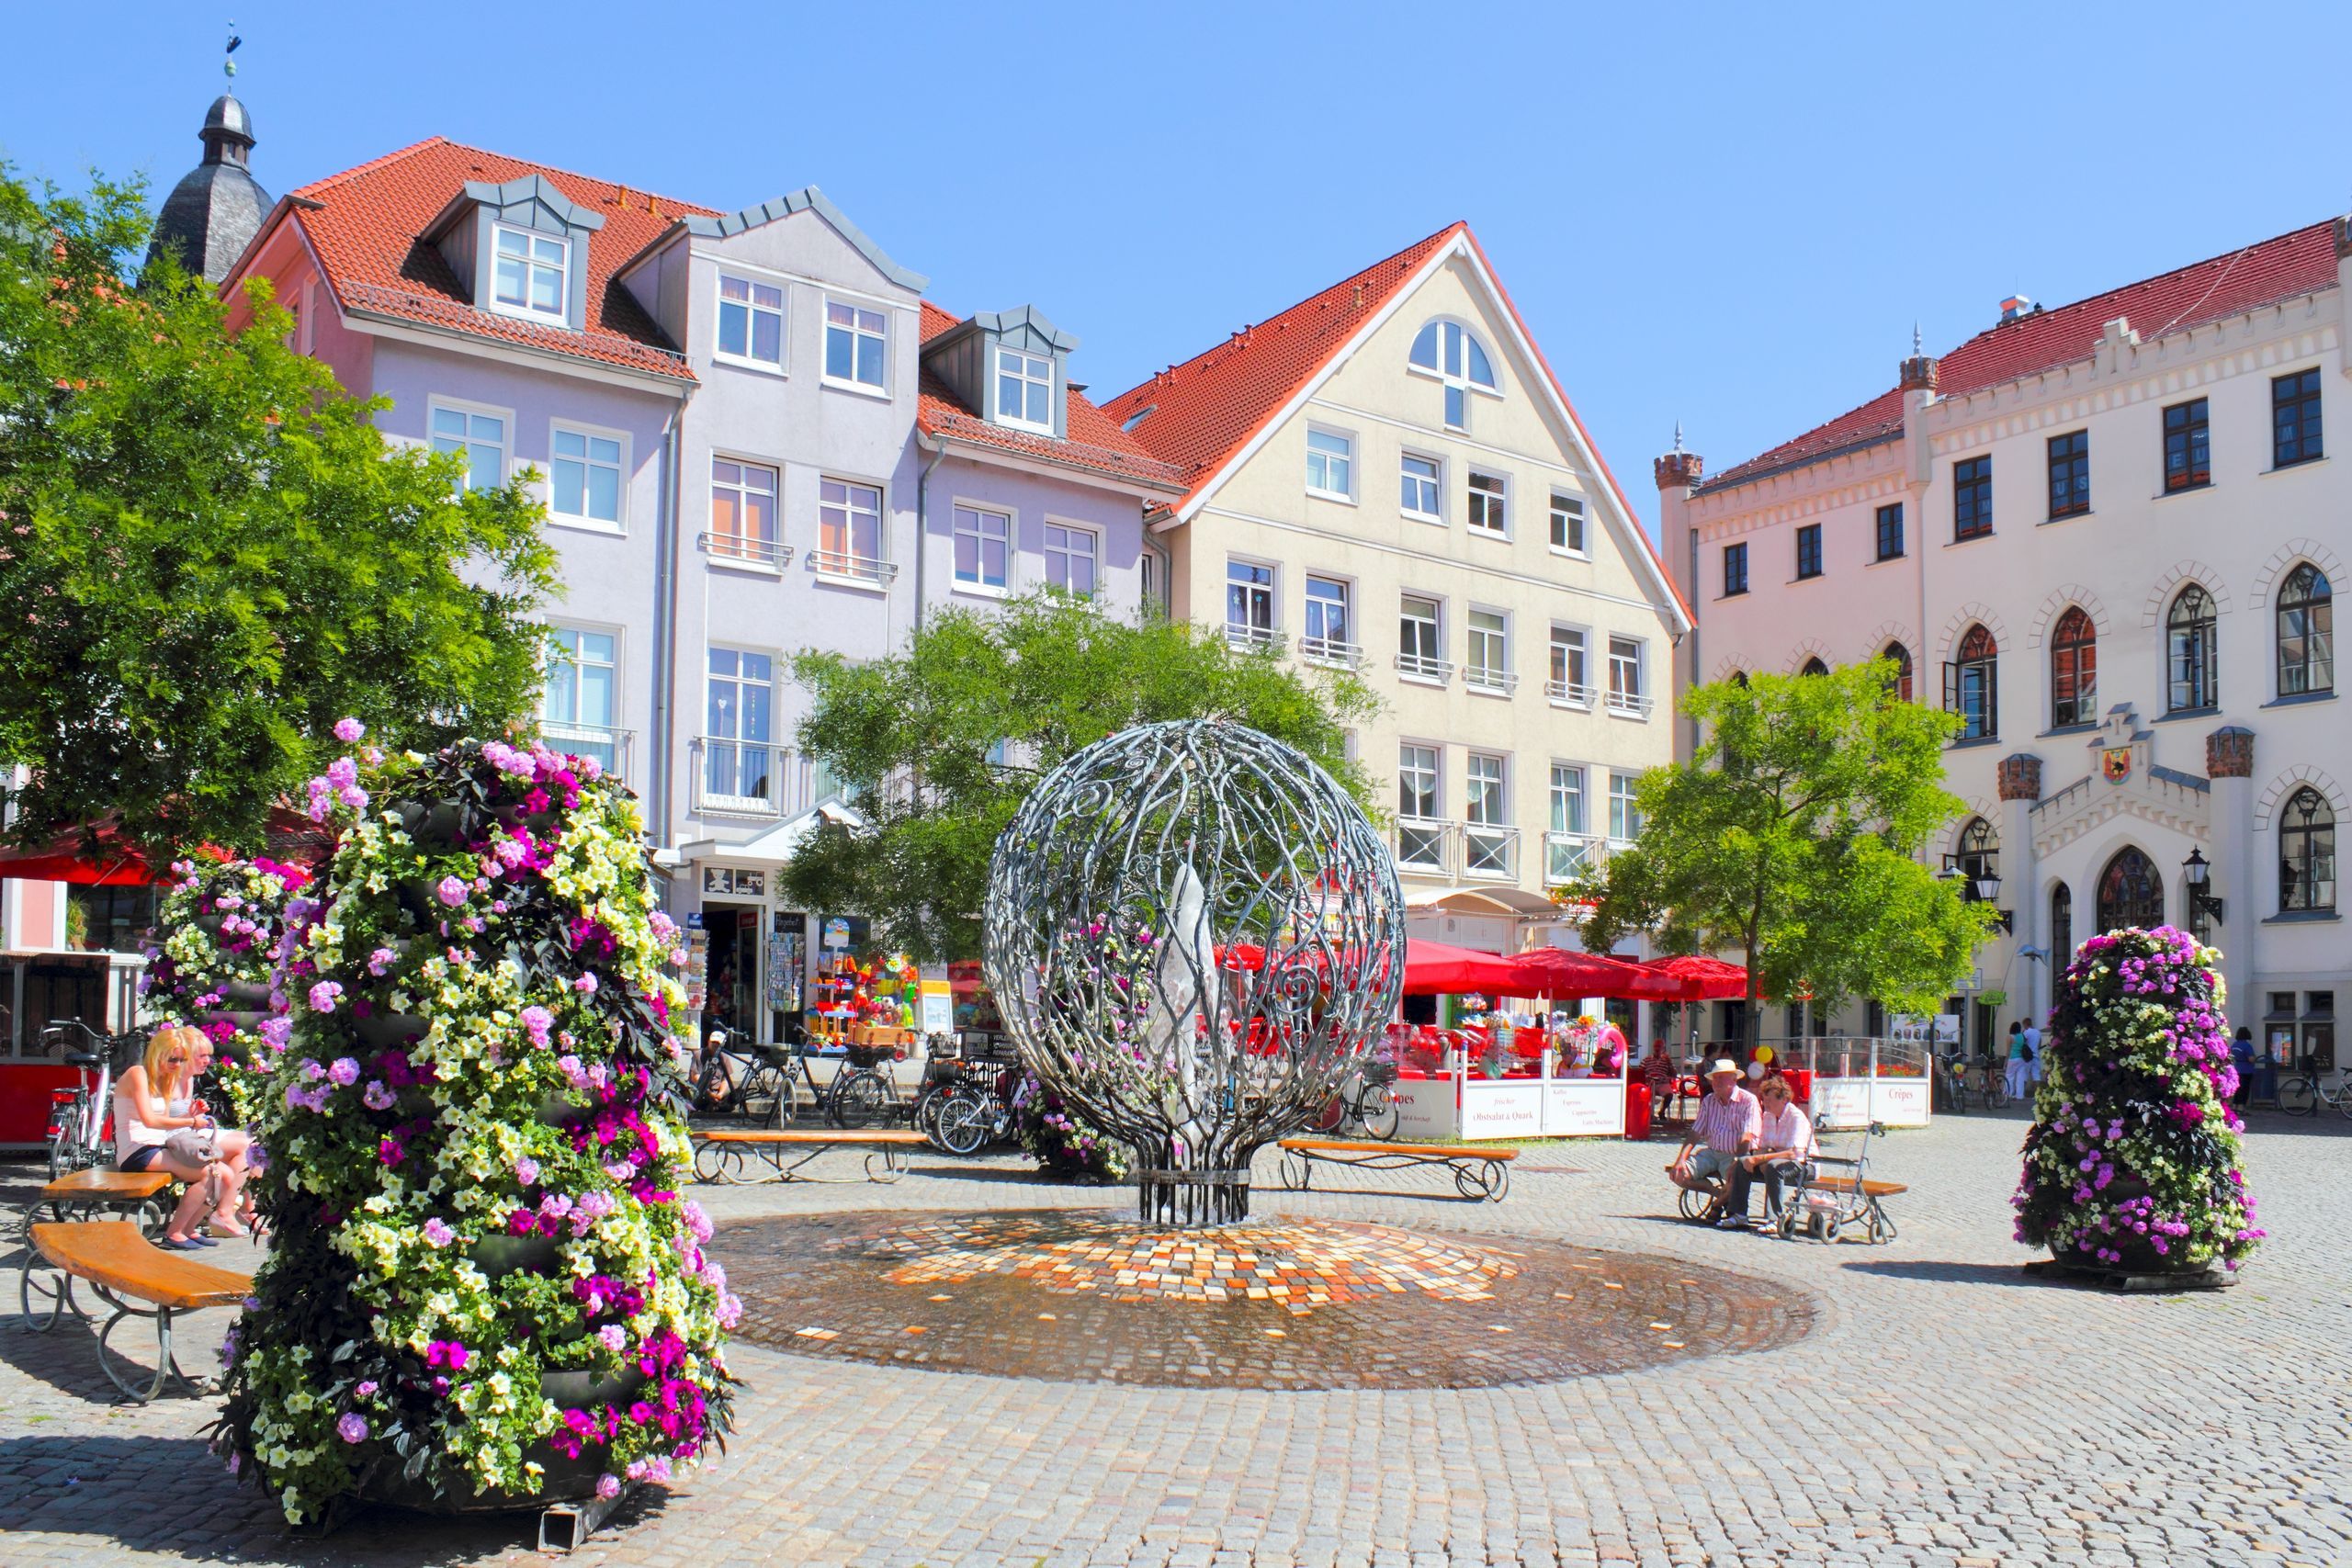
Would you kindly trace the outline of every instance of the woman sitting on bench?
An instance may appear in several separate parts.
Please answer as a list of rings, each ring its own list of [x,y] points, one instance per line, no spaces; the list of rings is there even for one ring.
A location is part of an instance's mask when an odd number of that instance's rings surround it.
[[[220,1156],[211,1119],[194,1104],[190,1031],[169,1026],[152,1036],[141,1063],[127,1069],[116,1085],[114,1112],[118,1168],[134,1172],[161,1168],[189,1185],[167,1228],[162,1246],[170,1250],[190,1250],[217,1244],[194,1233],[209,1209],[211,1228],[232,1235],[249,1234],[232,1217],[243,1177]]]

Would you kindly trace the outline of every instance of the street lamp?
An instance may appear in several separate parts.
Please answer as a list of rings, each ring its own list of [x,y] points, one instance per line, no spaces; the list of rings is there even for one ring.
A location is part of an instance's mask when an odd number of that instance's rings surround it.
[[[1996,902],[2001,887],[2001,877],[1977,855],[1948,852],[1945,857],[1944,878],[1960,880],[1962,898],[1966,902],[1992,904]],[[2007,911],[2000,911],[1999,923],[2005,933],[2013,930],[2011,919]]]
[[[2224,922],[2224,899],[2208,893],[2211,868],[2199,850],[2193,848],[2191,853],[2183,865],[2189,904],[2192,909],[2209,914],[2217,922]]]

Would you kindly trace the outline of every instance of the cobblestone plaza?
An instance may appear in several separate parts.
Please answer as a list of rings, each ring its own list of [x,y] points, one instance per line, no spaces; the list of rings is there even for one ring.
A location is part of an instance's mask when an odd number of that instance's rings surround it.
[[[1673,1223],[1660,1145],[1600,1141],[1530,1148],[1502,1204],[1460,1202],[1440,1175],[1362,1177],[1384,1194],[1261,1195],[1262,1212],[1436,1235],[1517,1236],[1737,1274],[1807,1303],[1811,1332],[1766,1348],[1511,1387],[1323,1392],[1151,1386],[944,1372],[736,1344],[740,1427],[723,1461],[591,1540],[579,1561],[609,1564],[1196,1565],[1200,1568],[1585,1563],[2340,1563],[2352,1560],[2351,1373],[2352,1259],[2334,1212],[2352,1179],[2352,1125],[2255,1119],[2246,1160],[2271,1236],[2235,1291],[2125,1298],[2028,1282],[2006,1217],[2022,1117],[1951,1117],[1883,1145],[1883,1175],[1908,1183],[1894,1246],[1786,1244]],[[287,1538],[267,1501],[234,1485],[200,1447],[211,1401],[113,1406],[84,1329],[30,1334],[0,1328],[0,1563],[345,1562],[443,1564],[533,1561],[528,1517],[452,1524],[365,1512],[326,1542]],[[1018,1158],[962,1162],[923,1156],[904,1182],[702,1190],[721,1239],[773,1233],[776,1217],[1111,1206],[1123,1194],[1035,1185]],[[30,1194],[30,1169],[0,1171],[12,1207]],[[209,1312],[189,1325],[209,1345],[228,1321]]]

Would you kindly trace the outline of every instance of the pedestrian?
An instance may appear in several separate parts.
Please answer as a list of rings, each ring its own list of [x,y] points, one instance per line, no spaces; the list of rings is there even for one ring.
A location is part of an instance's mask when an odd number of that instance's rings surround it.
[[[2043,1031],[2030,1018],[2023,1021],[2030,1083],[2038,1085],[2043,1081]]]
[[[1675,1066],[1667,1039],[1660,1035],[1655,1039],[1648,1054],[1642,1062],[1643,1076],[1649,1089],[1654,1117],[1662,1122],[1669,1112],[1677,1075]]]
[[[2256,1053],[2250,1027],[2239,1026],[2231,1046],[2232,1061],[2238,1076],[2237,1087],[2232,1098],[2233,1104],[2242,1108],[2248,1103],[2252,1084],[2252,1077],[2256,1062]]]
[[[2025,1099],[2030,1063],[2026,1043],[2024,1021],[2020,1020],[2012,1023],[2009,1030],[2005,1087],[2008,1097],[2015,1101]]]
[[[1679,1187],[1720,1198],[1742,1155],[1754,1151],[1760,1135],[1760,1113],[1756,1097],[1740,1086],[1741,1069],[1730,1059],[1717,1059],[1708,1067],[1709,1091],[1701,1100],[1691,1126],[1668,1173]],[[1719,1201],[1716,1225],[1725,1230],[1745,1225],[1745,1213],[1736,1214]]]

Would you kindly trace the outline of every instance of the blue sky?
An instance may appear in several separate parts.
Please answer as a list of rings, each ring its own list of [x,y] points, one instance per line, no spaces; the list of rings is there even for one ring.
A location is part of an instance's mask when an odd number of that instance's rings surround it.
[[[714,206],[737,207],[814,182],[957,311],[1034,302],[1083,340],[1074,371],[1102,398],[1460,217],[1470,220],[1645,524],[1656,525],[1648,463],[1680,421],[1717,470],[1884,389],[1917,319],[1936,352],[1990,324],[2011,289],[2056,304],[2352,209],[2352,100],[2330,84],[2352,38],[2352,7],[2275,4],[2238,19],[2204,6],[1862,6],[1247,5],[810,7],[767,3],[407,10],[232,0],[244,39],[237,85],[260,132],[254,171],[274,194],[435,132]],[[197,158],[196,126],[219,85],[220,14],[150,2],[123,8],[15,7],[0,154],[40,176],[145,171],[164,189]]]

